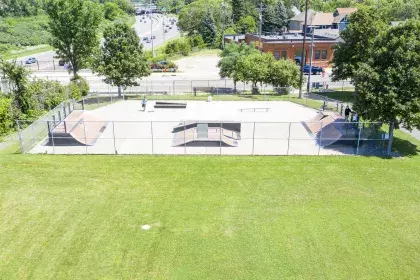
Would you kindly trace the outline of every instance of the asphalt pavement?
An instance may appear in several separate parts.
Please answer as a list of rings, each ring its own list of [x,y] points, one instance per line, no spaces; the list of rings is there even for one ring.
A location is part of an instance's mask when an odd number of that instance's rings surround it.
[[[151,34],[156,37],[153,41],[153,45],[155,48],[163,44],[168,40],[179,36],[179,32],[177,29],[176,22],[173,26],[169,20],[175,18],[159,14],[152,14],[152,20],[149,16],[143,15],[136,16],[136,22],[133,26],[137,33],[146,50],[152,50],[152,42],[148,43],[142,38],[147,37],[151,38]],[[50,51],[17,58],[17,62],[20,63],[32,71],[36,71],[40,70],[45,71],[55,71],[60,70],[65,71],[64,67],[58,64],[59,59],[55,58],[55,51]],[[26,60],[31,57],[35,57],[37,59],[37,63],[31,64],[25,64]],[[164,32],[166,28],[167,33]]]

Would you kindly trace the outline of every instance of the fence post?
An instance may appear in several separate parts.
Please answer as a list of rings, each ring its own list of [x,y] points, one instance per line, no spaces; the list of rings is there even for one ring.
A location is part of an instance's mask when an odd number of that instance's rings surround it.
[[[22,139],[20,124],[20,121],[18,120],[16,120],[18,130],[19,142],[21,153],[22,154],[24,154]]]
[[[115,123],[116,122],[112,121],[113,131],[113,138],[114,150],[115,154],[118,154],[116,146],[115,131]]]
[[[186,140],[186,123],[184,120],[184,155],[188,154],[187,153]]]
[[[220,131],[219,135],[220,139],[220,156],[222,153],[222,121],[220,124]]]
[[[82,109],[84,112],[85,108],[85,99],[86,98],[82,97]]]
[[[53,59],[53,70],[55,71],[56,70],[55,67],[55,61]]]
[[[252,155],[254,155],[255,143],[255,128],[256,124],[254,121],[253,127],[253,131],[252,146]]]
[[[53,130],[52,132],[53,128],[50,133],[53,146],[53,154],[55,155],[56,154],[55,151],[55,143],[54,139]]]
[[[175,95],[175,79],[173,82],[173,95]]]
[[[36,63],[37,61],[37,66],[38,70],[40,70],[39,65],[39,61],[37,59]]]
[[[288,144],[287,155],[289,155],[290,145],[291,130],[292,123],[290,121],[289,125],[289,129],[288,140]]]
[[[154,142],[153,127],[153,122],[151,121],[150,123],[151,127],[151,131],[152,145],[152,155],[154,155]]]
[[[323,128],[323,124],[321,121],[321,127],[320,134],[319,145],[318,156],[320,155],[320,151],[322,142],[322,136]]]
[[[86,156],[88,153],[88,149],[87,140],[86,129],[85,122],[86,121],[82,120],[83,121],[84,133],[85,142],[86,152]]]
[[[97,108],[99,108],[99,94],[97,93],[96,97],[97,95]]]
[[[358,156],[359,152],[360,142],[360,138],[362,130],[363,125],[362,127],[359,122],[358,126],[359,125],[358,137],[357,148],[356,153]]]

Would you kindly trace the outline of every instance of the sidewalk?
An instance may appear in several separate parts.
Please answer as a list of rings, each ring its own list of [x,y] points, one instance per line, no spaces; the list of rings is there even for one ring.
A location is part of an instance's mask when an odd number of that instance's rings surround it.
[[[403,128],[401,130],[409,134],[419,140],[420,140],[420,131],[415,129],[412,131],[411,132]]]

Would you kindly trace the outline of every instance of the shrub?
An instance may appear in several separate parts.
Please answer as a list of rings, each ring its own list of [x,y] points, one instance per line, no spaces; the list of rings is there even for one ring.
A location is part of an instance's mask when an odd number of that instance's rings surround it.
[[[0,138],[5,135],[9,133],[14,125],[13,119],[12,106],[12,99],[0,94]]]
[[[166,44],[164,52],[168,55],[175,55],[180,54],[184,56],[186,56],[191,52],[191,48],[190,41],[188,38],[179,38],[174,40],[170,41]]]
[[[69,89],[69,94],[70,98],[72,98],[76,100],[80,100],[83,97],[88,95],[90,89],[89,85],[85,79],[79,76],[78,76],[74,78],[73,77],[68,87]]]

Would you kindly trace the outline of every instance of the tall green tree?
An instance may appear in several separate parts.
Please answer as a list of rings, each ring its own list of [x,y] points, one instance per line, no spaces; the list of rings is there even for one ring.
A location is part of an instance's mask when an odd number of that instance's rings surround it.
[[[265,83],[269,84],[278,89],[278,91],[285,92],[284,89],[290,87],[295,88],[299,88],[300,78],[300,69],[294,61],[287,59],[282,59],[273,62],[270,66],[269,71]]]
[[[240,57],[238,63],[238,68],[239,72],[237,74],[240,81],[246,82],[250,82],[252,85],[252,90],[253,94],[259,94],[258,84],[262,85],[267,82],[270,71],[270,66],[274,63],[275,59],[271,53],[263,53],[261,54],[257,52],[249,55]]]
[[[220,69],[219,74],[222,78],[228,77],[233,79],[234,85],[234,89],[236,92],[236,84],[241,78],[240,74],[239,63],[238,63],[240,59],[254,53],[258,53],[258,52],[253,45],[249,45],[245,43],[238,44],[234,43],[226,44],[225,48],[220,55],[221,57],[217,65]]]
[[[102,18],[102,13],[100,8],[96,2],[80,0],[49,0],[46,6],[46,11],[50,19],[49,25],[51,33],[53,37],[51,44],[56,50],[57,56],[67,61],[71,62],[73,74],[76,77],[79,70],[86,66],[95,49],[99,44],[99,40],[97,35],[97,31]]]
[[[246,12],[245,8],[246,10],[245,4],[246,6],[246,1],[244,0],[231,0],[233,22],[236,23],[241,19],[247,16]]]
[[[182,31],[188,33],[189,35],[194,34],[197,32],[202,36],[205,43],[216,47],[220,41],[221,43],[221,38],[223,22],[225,23],[225,29],[231,25],[232,10],[228,1],[226,1],[226,8],[223,8],[223,0],[198,0],[186,6],[180,11],[178,24]]]
[[[118,91],[120,95],[122,88],[138,85],[138,79],[139,79],[150,74],[150,72],[146,57],[143,51],[143,47],[137,34],[134,29],[124,23],[116,22],[106,28],[103,35],[104,39],[103,45],[101,46],[100,53],[94,63],[94,72],[98,73],[106,77],[104,81],[107,83],[118,87]]]
[[[359,64],[365,62],[370,59],[371,55],[374,50],[374,44],[376,37],[386,30],[388,23],[384,22],[380,15],[373,9],[361,9],[350,16],[350,25],[340,34],[343,42],[338,44],[334,47],[334,53],[332,75],[332,79],[336,81],[348,79],[352,79],[359,68]]]
[[[365,62],[360,64],[354,78],[357,92],[354,105],[354,109],[366,120],[379,121],[390,123],[390,133],[392,136],[394,124],[397,126],[403,126],[409,129],[416,128],[420,129],[420,21],[409,21],[407,23],[391,28],[385,33],[381,34],[375,41],[373,50],[370,59]]]

